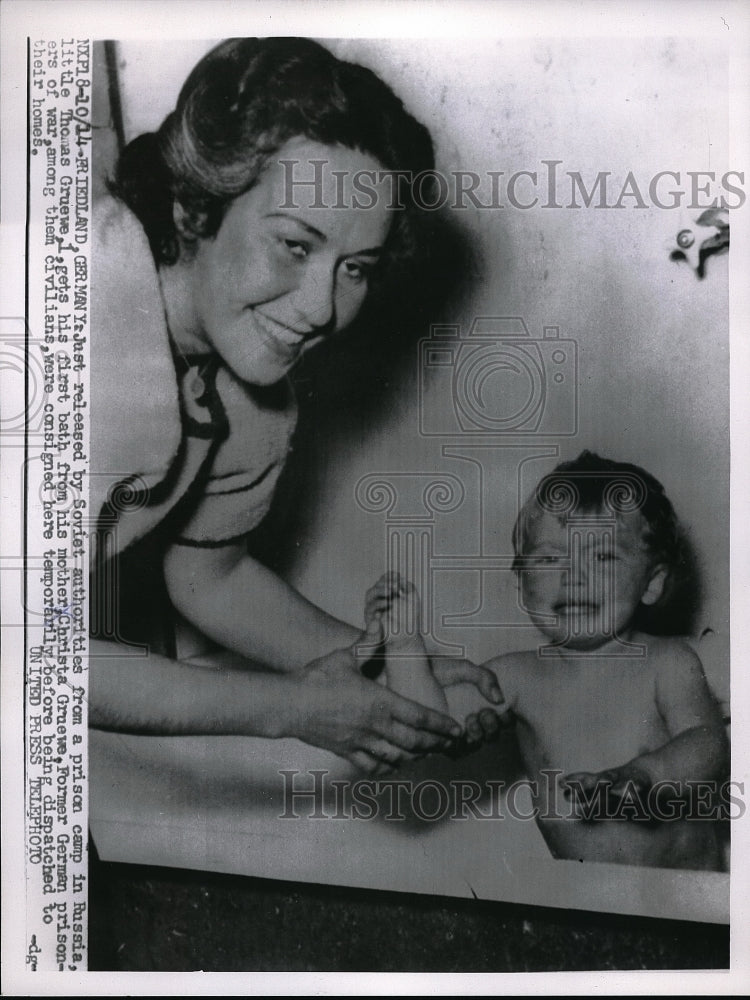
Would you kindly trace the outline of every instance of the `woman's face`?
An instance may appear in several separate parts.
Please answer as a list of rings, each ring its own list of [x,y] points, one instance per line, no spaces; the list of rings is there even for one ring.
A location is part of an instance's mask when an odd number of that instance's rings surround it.
[[[281,379],[294,365],[302,353],[332,333],[342,330],[356,317],[367,294],[369,275],[378,261],[390,227],[391,213],[384,188],[370,209],[353,206],[352,176],[361,170],[378,171],[384,168],[369,155],[341,147],[331,147],[302,138],[287,142],[270,161],[254,187],[231,202],[216,236],[197,241],[194,253],[187,258],[189,305],[182,328],[182,346],[216,351],[240,379],[258,385],[270,385]],[[298,183],[315,177],[316,169],[321,182],[316,186]],[[297,160],[292,168],[279,161]],[[316,167],[311,161],[325,161]]]

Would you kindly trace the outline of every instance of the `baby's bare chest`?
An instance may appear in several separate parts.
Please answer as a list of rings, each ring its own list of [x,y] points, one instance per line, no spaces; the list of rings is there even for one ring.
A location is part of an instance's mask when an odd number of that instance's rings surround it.
[[[647,660],[637,663],[593,663],[567,670],[566,665],[538,663],[519,677],[516,704],[519,738],[529,766],[559,768],[565,773],[579,770],[596,771],[619,765],[662,744],[668,735],[656,704],[654,674]]]

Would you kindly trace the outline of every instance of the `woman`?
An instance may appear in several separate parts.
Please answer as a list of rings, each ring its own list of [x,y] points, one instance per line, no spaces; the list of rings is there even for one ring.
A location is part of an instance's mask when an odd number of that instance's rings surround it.
[[[417,209],[405,184],[393,192],[393,170],[417,174],[433,167],[431,138],[373,72],[338,60],[316,43],[301,39],[229,40],[209,53],[188,77],[175,109],[156,134],[142,135],[122,151],[109,200],[98,210],[93,312],[91,497],[98,519],[92,610],[91,725],[134,732],[292,736],[340,754],[367,771],[397,764],[408,755],[446,748],[461,731],[453,719],[395,695],[361,674],[355,653],[360,631],[325,614],[247,554],[246,536],[265,516],[286,457],[296,415],[288,374],[303,352],[350,325],[369,295],[417,254]],[[164,582],[173,610],[223,647],[277,672],[205,668],[178,661],[173,642],[156,642],[140,605],[136,631],[108,618],[110,608],[127,606],[120,584],[128,575],[142,594],[153,580]],[[471,680],[494,701],[493,676],[463,661],[440,666],[441,683]],[[146,640],[151,651],[146,658],[111,640]],[[363,177],[371,193],[362,198]]]

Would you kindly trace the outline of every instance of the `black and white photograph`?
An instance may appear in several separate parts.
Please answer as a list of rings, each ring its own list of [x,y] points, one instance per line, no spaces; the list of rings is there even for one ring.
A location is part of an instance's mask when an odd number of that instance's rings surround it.
[[[746,838],[743,521],[747,400],[746,330],[748,11],[742,4],[473,3],[159,4],[68,4],[70,30],[59,4],[18,3],[2,45],[20,114],[13,160],[4,123],[3,331],[3,726],[4,796],[14,807],[4,826],[5,967],[23,996],[76,984],[74,992],[208,994],[225,982],[245,996],[257,992],[596,992],[733,992],[749,980],[741,920]]]

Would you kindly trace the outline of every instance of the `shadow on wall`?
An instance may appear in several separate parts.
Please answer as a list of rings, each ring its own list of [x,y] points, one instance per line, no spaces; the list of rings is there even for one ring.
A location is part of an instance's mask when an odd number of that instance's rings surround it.
[[[335,342],[325,345],[304,358],[294,377],[299,404],[299,419],[292,453],[278,487],[272,511],[250,540],[251,552],[282,575],[291,571],[300,545],[304,545],[319,517],[324,483],[337,474],[336,459],[362,447],[371,433],[390,416],[401,398],[414,391],[414,363],[418,342],[429,334],[430,325],[459,314],[479,279],[481,263],[472,244],[471,233],[458,224],[454,213],[433,216],[424,234],[424,251],[406,273],[379,298],[368,303],[361,317]]]
[[[483,278],[483,261],[479,259],[469,230],[460,226],[454,213],[434,218],[427,234],[429,249],[412,271],[389,295],[366,309],[365,315],[336,342],[323,347],[306,357],[294,376],[301,411],[293,451],[284,473],[271,512],[249,541],[252,553],[282,575],[291,573],[298,555],[319,522],[325,487],[337,473],[337,463],[365,446],[369,436],[398,409],[399,401],[416,391],[414,376],[418,342],[429,334],[431,324],[465,314],[465,306]],[[702,567],[692,538],[682,529],[679,544],[680,559],[673,575],[668,603],[657,609],[643,607],[637,626],[649,634],[694,635],[700,626],[704,592]]]

